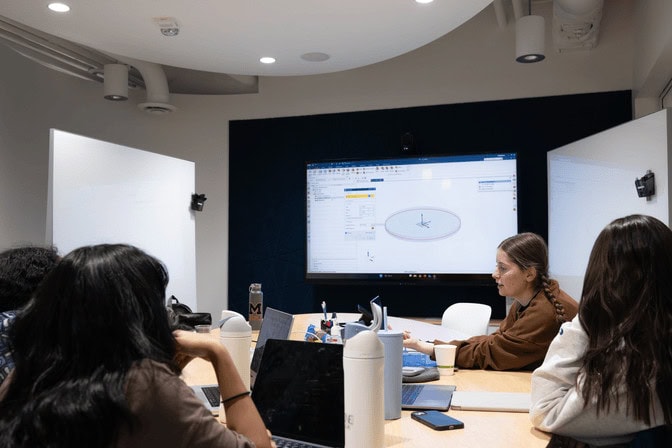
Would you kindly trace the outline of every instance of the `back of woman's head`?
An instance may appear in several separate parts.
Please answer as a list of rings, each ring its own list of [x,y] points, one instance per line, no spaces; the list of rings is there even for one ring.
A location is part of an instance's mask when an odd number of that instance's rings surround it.
[[[593,246],[586,271],[579,315],[584,326],[590,333],[601,334],[606,337],[630,331],[637,320],[648,325],[656,325],[658,321],[665,321],[662,316],[672,311],[672,231],[658,219],[644,215],[630,215],[613,221],[602,230]]]
[[[104,446],[113,439],[120,424],[131,421],[126,404],[124,391],[126,374],[133,363],[142,359],[150,359],[171,365],[175,350],[174,340],[169,327],[165,304],[165,289],[168,279],[166,270],[160,262],[137,248],[126,245],[99,245],[79,248],[66,255],[41,283],[33,299],[10,328],[16,369],[6,397],[0,405],[0,428],[14,434],[28,434],[31,430],[36,434],[33,441],[52,437],[53,446],[67,446],[68,441],[55,436],[73,434],[81,440],[88,440],[91,446]]]
[[[141,358],[161,356],[161,352],[170,349],[172,342],[165,307],[165,289],[168,279],[166,270],[159,261],[133,246],[123,245],[99,245],[79,248],[66,255],[44,280],[36,294],[36,298],[16,324],[16,352],[37,355],[30,361],[39,362],[39,356],[44,356],[45,368],[55,361],[76,361],[71,369],[81,369],[82,373],[102,365],[112,367],[128,367],[130,363]],[[19,367],[20,355],[16,361]]]
[[[643,412],[644,408],[648,407],[651,381],[656,379],[660,397],[672,397],[672,230],[658,219],[644,215],[630,215],[613,221],[603,229],[596,239],[589,258],[579,310],[579,318],[589,337],[589,345],[584,364],[588,377],[589,388],[597,396],[608,397],[608,389],[622,375],[626,378],[631,396],[636,400],[635,409],[637,417],[648,417],[648,412]],[[672,405],[668,404],[666,414],[669,424],[672,417]]]

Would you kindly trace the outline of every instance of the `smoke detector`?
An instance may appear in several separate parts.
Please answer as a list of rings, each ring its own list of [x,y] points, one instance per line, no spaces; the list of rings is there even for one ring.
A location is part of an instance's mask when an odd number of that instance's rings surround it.
[[[155,17],[151,20],[158,26],[163,36],[170,37],[177,36],[179,33],[179,27],[177,22],[174,17],[161,16],[163,17]]]

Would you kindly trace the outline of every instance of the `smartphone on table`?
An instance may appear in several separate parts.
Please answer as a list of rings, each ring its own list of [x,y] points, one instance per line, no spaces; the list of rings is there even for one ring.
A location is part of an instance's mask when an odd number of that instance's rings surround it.
[[[428,410],[424,411],[415,411],[411,413],[411,418],[424,424],[435,430],[451,430],[464,428],[464,423],[437,410]]]

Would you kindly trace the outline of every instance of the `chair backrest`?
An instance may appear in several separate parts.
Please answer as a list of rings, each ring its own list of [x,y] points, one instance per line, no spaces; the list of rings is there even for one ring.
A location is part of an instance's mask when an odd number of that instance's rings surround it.
[[[465,334],[468,337],[487,334],[492,309],[489,305],[478,303],[459,302],[449,306],[444,312],[442,318],[442,325]]]

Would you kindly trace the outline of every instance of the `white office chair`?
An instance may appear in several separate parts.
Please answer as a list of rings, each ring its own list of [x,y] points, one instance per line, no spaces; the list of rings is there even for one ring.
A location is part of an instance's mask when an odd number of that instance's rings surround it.
[[[465,334],[468,337],[479,335],[484,335],[488,333],[488,328],[491,315],[491,307],[485,304],[477,303],[458,302],[449,306],[444,312],[442,318],[442,325]]]

